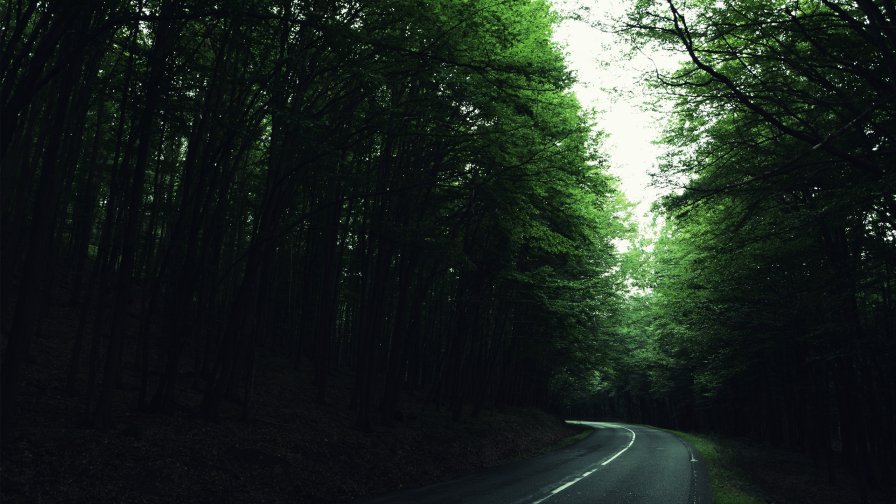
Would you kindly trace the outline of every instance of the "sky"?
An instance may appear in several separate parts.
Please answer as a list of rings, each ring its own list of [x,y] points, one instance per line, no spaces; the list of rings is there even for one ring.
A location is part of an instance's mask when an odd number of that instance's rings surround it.
[[[659,136],[665,120],[662,112],[645,110],[649,98],[643,75],[656,69],[665,70],[674,68],[681,60],[681,56],[656,52],[650,54],[638,53],[629,57],[630,49],[625,40],[606,29],[592,26],[623,17],[630,0],[553,0],[554,7],[561,13],[580,7],[588,7],[586,18],[592,22],[568,20],[562,22],[555,30],[555,39],[565,46],[568,66],[577,74],[579,82],[573,89],[583,106],[598,113],[596,126],[607,134],[603,149],[610,162],[610,172],[619,178],[621,188],[629,200],[636,204],[635,214],[639,222],[646,225],[651,221],[650,206],[663,192],[651,185],[650,172],[656,169],[662,147],[653,143]]]

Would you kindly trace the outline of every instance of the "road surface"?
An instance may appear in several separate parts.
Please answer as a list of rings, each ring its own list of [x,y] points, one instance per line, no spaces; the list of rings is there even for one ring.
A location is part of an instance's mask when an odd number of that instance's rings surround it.
[[[673,434],[645,426],[598,422],[575,422],[593,427],[595,432],[582,441],[563,449],[466,476],[459,479],[422,488],[389,494],[367,502],[371,504],[441,504],[456,503],[509,504],[711,504],[712,500],[705,469],[693,449]]]

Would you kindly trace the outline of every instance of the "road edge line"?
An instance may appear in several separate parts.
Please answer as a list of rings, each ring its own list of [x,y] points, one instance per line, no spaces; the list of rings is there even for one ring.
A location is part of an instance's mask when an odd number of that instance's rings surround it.
[[[636,438],[636,433],[632,430],[626,427],[619,426],[615,426],[615,427],[624,429],[629,431],[633,435],[628,445],[620,451],[618,452],[609,459],[601,463],[601,466],[605,466],[614,460],[630,448],[633,444]]]

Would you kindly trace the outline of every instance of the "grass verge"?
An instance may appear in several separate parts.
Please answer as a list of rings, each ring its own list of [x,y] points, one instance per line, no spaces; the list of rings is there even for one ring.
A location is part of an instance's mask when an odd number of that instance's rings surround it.
[[[735,450],[716,439],[710,436],[698,435],[676,431],[670,431],[690,443],[702,458],[708,472],[715,504],[763,504],[762,500],[752,495],[747,478],[736,466],[735,461],[738,454]]]

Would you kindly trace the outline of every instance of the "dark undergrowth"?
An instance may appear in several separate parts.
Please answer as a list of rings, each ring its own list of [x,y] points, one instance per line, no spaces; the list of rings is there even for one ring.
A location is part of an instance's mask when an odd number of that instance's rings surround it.
[[[752,504],[756,503],[793,504],[889,504],[893,502],[891,482],[882,482],[877,489],[868,491],[864,499],[857,475],[849,474],[837,460],[831,460],[830,465],[814,461],[809,457],[793,452],[746,440],[711,435],[688,433],[673,431],[693,445],[700,454],[708,470],[716,504]]]
[[[484,467],[496,465],[543,451],[580,431],[551,416],[532,409],[483,410],[475,419],[468,414],[456,423],[448,412],[425,400],[424,393],[407,393],[403,402],[403,419],[375,425],[370,433],[354,429],[354,413],[350,406],[351,378],[346,372],[335,376],[325,403],[317,403],[310,366],[297,366],[286,356],[262,352],[248,419],[241,419],[241,406],[236,400],[227,404],[219,422],[202,421],[197,412],[202,395],[196,377],[184,371],[174,407],[163,413],[151,413],[134,405],[125,406],[140,382],[132,365],[124,374],[113,427],[98,431],[86,422],[83,393],[67,393],[65,380],[75,318],[71,309],[58,305],[46,314],[41,333],[33,343],[22,392],[22,420],[16,439],[3,449],[0,485],[2,502],[348,502],[360,497],[435,482]]]

